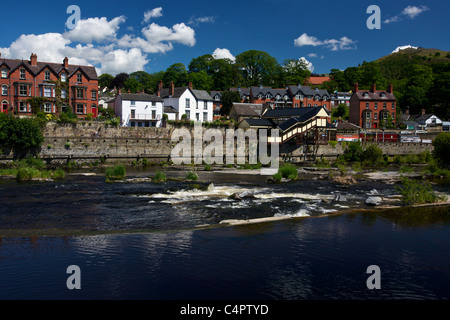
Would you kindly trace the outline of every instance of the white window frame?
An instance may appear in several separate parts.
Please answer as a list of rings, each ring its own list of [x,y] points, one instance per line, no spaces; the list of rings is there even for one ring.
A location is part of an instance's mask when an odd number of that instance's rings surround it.
[[[97,100],[97,91],[93,90],[92,92],[91,90],[91,99],[93,100]]]
[[[61,98],[65,99],[66,97],[67,99],[67,90],[65,89],[61,89]]]
[[[6,85],[2,85],[2,94],[3,96],[7,96],[8,94],[8,86]]]
[[[84,114],[84,104],[76,104],[76,114]],[[79,109],[79,108],[81,108],[81,113]]]
[[[52,113],[52,103],[47,102],[45,103],[44,104],[44,112],[47,113]]]
[[[50,71],[45,71],[44,73],[44,77],[45,81],[50,81],[50,76],[51,78]]]
[[[24,70],[23,68],[19,70],[20,74],[20,79],[22,80],[26,79],[26,73],[25,68]]]
[[[84,99],[84,89],[80,88],[77,88],[76,91],[76,98],[79,99]],[[80,94],[81,91],[81,96]]]
[[[1,77],[3,78],[7,78],[8,76],[8,70],[6,68],[2,68],[1,73]]]
[[[82,83],[82,74],[81,73],[77,73],[77,83]]]
[[[28,89],[26,85],[19,85],[18,92],[19,90],[19,96],[27,96],[28,92]],[[23,94],[23,90],[21,89],[25,88],[25,94]]]
[[[61,72],[61,82],[66,82],[67,80],[67,75],[64,71],[62,74]]]
[[[28,106],[26,102],[24,101],[20,101],[19,104],[19,112],[27,112],[28,110]]]
[[[50,87],[44,86],[43,89],[43,97],[52,97],[52,87]]]

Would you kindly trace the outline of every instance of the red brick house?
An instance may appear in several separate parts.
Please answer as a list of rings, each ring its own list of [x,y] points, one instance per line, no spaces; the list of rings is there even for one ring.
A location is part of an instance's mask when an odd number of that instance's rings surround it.
[[[377,91],[375,83],[372,85],[370,90],[359,90],[358,83],[356,83],[350,100],[349,115],[349,122],[361,127],[363,129],[371,129],[382,128],[382,123],[386,124],[390,117],[392,120],[392,125],[396,125],[396,99],[393,93],[393,84],[389,85],[386,91]]]
[[[95,67],[87,66],[70,65],[67,57],[60,64],[43,62],[38,62],[36,54],[31,54],[30,61],[2,58],[0,53],[0,85],[1,89],[0,104],[0,112],[7,113],[13,113],[17,115],[32,115],[30,98],[42,97],[44,101],[40,108],[45,113],[57,115],[70,107],[73,113],[82,118],[89,114],[97,118],[98,112],[98,79]]]

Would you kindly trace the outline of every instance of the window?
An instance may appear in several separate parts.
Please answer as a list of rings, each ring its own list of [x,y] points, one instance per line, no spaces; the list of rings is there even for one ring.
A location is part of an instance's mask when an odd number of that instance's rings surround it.
[[[378,104],[376,101],[374,104],[374,108],[375,110],[378,109]]]
[[[392,108],[394,111],[395,107],[395,102],[392,102]]]
[[[84,112],[84,105],[82,104],[77,104],[76,107],[76,113],[79,114],[83,114]]]
[[[370,120],[371,118],[371,113],[370,112],[366,112],[365,115],[366,120]]]
[[[374,120],[377,120],[378,118],[378,114],[376,113],[374,113]]]
[[[383,109],[386,109],[387,107],[387,103],[385,102],[383,102]]]
[[[190,120],[190,112],[188,109],[186,112],[187,119]]]
[[[97,92],[95,91],[91,91],[91,94],[92,100],[96,100],[97,98]]]
[[[156,107],[156,102],[153,101],[152,103],[152,107]]]
[[[77,75],[77,83],[82,83],[82,75],[83,74],[79,73]]]
[[[208,119],[208,114],[209,113],[205,112],[203,114],[203,121],[207,121]]]
[[[135,110],[133,108],[131,111],[131,119],[135,119],[136,118],[135,114]]]
[[[27,106],[26,102],[21,101],[20,103],[19,101],[19,111],[22,112],[27,112]]]
[[[136,101],[131,101],[130,105],[133,106],[137,105],[136,104]]]
[[[66,113],[68,110],[67,105],[62,105],[61,109],[63,113]]]
[[[65,99],[66,97],[67,99],[67,93],[66,89],[61,89],[61,98]]]
[[[27,86],[23,85],[20,85],[19,88],[19,95],[22,96],[27,96]]]
[[[44,106],[44,112],[47,113],[51,113],[52,111],[52,104],[50,103],[45,103]]]
[[[190,108],[190,99],[188,98],[186,98],[185,103],[185,105],[186,103],[185,108]]]
[[[2,69],[1,72],[1,77],[3,78],[7,78],[8,76],[8,70],[6,69]]]
[[[79,99],[83,99],[84,97],[84,89],[79,88],[78,87],[76,91],[77,95],[78,100]]]
[[[130,124],[131,127],[135,127],[135,122],[133,121],[131,121]]]
[[[61,82],[66,82],[67,80],[67,74],[65,73],[61,73]]]
[[[50,87],[44,87],[43,90],[43,96],[46,97],[52,97],[52,88]]]
[[[26,78],[25,71],[25,69],[20,69],[20,79],[22,79],[22,80]]]
[[[44,73],[44,77],[45,81],[50,81],[50,71],[45,71]]]
[[[369,102],[366,102],[366,109],[369,109]]]
[[[152,115],[151,114],[152,118],[152,119],[156,119],[156,110],[152,110],[152,113],[151,111]]]
[[[2,88],[2,95],[8,95],[8,87],[5,85],[3,85]]]

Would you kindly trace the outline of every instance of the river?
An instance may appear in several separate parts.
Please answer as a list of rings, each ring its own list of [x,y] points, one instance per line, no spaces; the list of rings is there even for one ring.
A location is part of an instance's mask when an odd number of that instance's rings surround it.
[[[349,187],[334,184],[327,180],[304,178],[298,181],[274,185],[266,183],[266,176],[225,172],[202,172],[199,182],[170,181],[159,184],[133,180],[123,183],[105,183],[103,175],[69,175],[64,181],[41,183],[20,183],[9,180],[0,181],[1,200],[0,221],[0,299],[139,299],[162,300],[195,299],[304,300],[327,299],[450,299],[450,252],[450,222],[449,207],[424,208],[369,211],[364,202],[369,195],[377,194],[386,199],[395,199],[395,185],[372,181],[364,181]],[[248,219],[276,216],[290,217],[286,220],[236,226],[222,226],[219,222],[230,219]],[[81,271],[81,290],[69,290],[66,285],[67,267],[75,264]],[[368,289],[366,282],[370,275],[366,269],[372,265],[378,266],[381,274],[381,289]],[[242,200],[233,200],[228,197],[238,192]],[[138,178],[149,174],[138,171],[131,175]],[[346,198],[341,202],[332,201],[338,194]],[[448,184],[435,187],[447,192]],[[181,176],[181,172],[173,171],[169,176]]]

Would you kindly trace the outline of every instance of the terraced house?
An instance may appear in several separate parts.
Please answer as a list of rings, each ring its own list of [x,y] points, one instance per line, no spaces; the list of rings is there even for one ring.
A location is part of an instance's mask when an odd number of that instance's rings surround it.
[[[23,116],[28,116],[37,110],[32,110],[32,98],[43,98],[36,100],[40,102],[39,111],[56,115],[69,109],[79,117],[83,118],[89,115],[96,117],[98,113],[98,77],[94,67],[88,66],[70,65],[67,57],[63,59],[61,64],[56,63],[38,62],[36,53],[31,55],[29,60],[8,59],[2,58],[0,53],[0,68],[1,74],[0,78],[1,96],[0,112],[7,113],[12,113]]]

